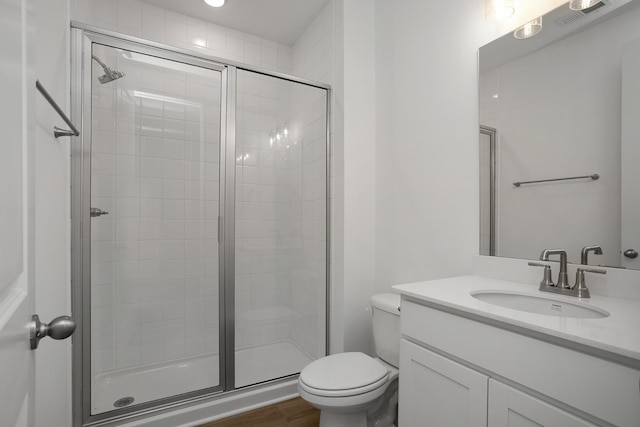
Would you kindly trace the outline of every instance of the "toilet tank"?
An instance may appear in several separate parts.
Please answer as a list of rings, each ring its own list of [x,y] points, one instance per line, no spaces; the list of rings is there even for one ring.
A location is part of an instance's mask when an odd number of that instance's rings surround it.
[[[394,367],[399,367],[399,359],[400,339],[401,335],[400,328],[400,295],[387,293],[382,294],[376,294],[371,297],[373,338],[374,338],[375,351],[378,357]]]

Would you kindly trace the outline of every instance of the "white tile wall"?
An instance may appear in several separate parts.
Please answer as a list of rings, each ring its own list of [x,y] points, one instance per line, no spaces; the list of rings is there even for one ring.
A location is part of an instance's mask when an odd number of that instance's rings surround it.
[[[285,146],[284,128],[290,124],[290,83],[274,78],[240,70],[238,77],[236,180],[236,347],[241,348],[290,338],[291,312],[288,308],[290,304],[290,280],[287,273],[291,263],[290,188],[289,175],[291,171],[288,152]],[[277,140],[276,134],[281,134],[281,139]]]
[[[202,75],[185,73],[184,65],[160,70],[151,64],[141,64],[113,85],[94,85],[94,204],[117,214],[99,218],[94,227],[94,326],[102,331],[94,346],[95,368],[99,371],[161,361],[217,350],[217,314],[207,309],[218,305],[217,295],[201,277],[217,277],[217,247],[210,241],[215,238],[216,222],[205,215],[218,209],[217,171],[202,170],[203,162],[217,164],[219,155],[216,113],[205,116],[203,124],[194,108],[147,98],[131,103],[127,94],[133,90],[182,97],[194,103],[211,100]],[[236,276],[237,347],[241,348],[289,338],[311,355],[321,358],[325,351],[325,209],[326,99],[324,90],[295,88],[295,84],[246,72],[238,78],[237,245]],[[71,0],[72,20],[223,58],[286,73],[329,83],[332,79],[332,1],[293,47],[273,42],[133,0]],[[287,124],[290,130],[289,143],[269,144],[269,136]],[[106,50],[98,55],[108,64],[122,60]],[[204,184],[190,180],[204,175]]]
[[[326,317],[326,294],[325,290],[326,276],[326,209],[324,203],[326,199],[326,98],[323,94],[310,88],[298,87],[293,91],[294,120],[301,128],[302,142],[295,150],[295,156],[298,161],[300,178],[293,186],[294,201],[298,210],[294,224],[295,228],[296,244],[299,248],[294,257],[295,267],[291,275],[292,309],[301,316],[292,329],[292,339],[312,357],[321,357],[325,355]],[[304,78],[329,84],[333,84],[333,24],[334,2],[330,0],[306,31],[300,37],[294,45],[292,51],[293,73]]]
[[[291,338],[301,348],[316,358],[324,355],[325,316],[324,309],[325,293],[326,215],[326,91],[241,70],[238,76],[237,140],[236,223],[236,344],[238,349]]]
[[[321,82],[328,84],[333,84],[333,67],[334,63],[333,58],[334,33],[333,28],[334,1],[330,0],[325,6],[308,28],[299,38],[292,47],[292,71],[294,75]]]
[[[114,49],[95,45],[94,52],[101,60],[126,74],[124,78],[102,85],[96,80],[103,70],[97,65],[93,67],[93,114],[94,144],[92,148],[92,205],[108,211],[108,215],[92,219],[92,284],[94,373],[218,351],[218,262],[217,223],[219,200],[219,124],[204,117],[220,115],[220,73],[195,67],[118,51]]]
[[[260,67],[269,70],[287,73],[292,73],[291,46],[261,38],[199,19],[170,11],[135,0],[71,0],[70,10],[72,20],[134,36],[180,48],[196,51],[200,53]]]

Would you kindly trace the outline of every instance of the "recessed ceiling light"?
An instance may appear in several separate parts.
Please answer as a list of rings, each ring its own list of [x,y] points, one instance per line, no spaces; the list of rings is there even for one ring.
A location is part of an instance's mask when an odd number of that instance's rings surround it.
[[[600,1],[598,0],[572,0],[569,2],[569,6],[571,10],[583,10],[594,6]]]
[[[204,0],[209,6],[216,7],[220,7],[224,5],[225,4],[225,0]]]
[[[515,30],[513,34],[516,39],[525,39],[533,36],[539,33],[542,29],[542,17],[539,17],[527,23]]]

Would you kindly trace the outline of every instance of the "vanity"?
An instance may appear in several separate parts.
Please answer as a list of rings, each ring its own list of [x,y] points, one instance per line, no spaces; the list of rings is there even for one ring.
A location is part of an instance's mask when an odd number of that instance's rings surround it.
[[[640,302],[594,295],[589,300],[540,292],[535,285],[474,275],[393,286],[402,296],[401,317],[400,402],[400,426],[535,426],[640,426]]]

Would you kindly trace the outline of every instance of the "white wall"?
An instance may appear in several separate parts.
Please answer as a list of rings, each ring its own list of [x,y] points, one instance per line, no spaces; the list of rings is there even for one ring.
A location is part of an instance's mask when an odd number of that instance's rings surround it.
[[[398,2],[376,1],[377,145],[376,171],[376,285],[378,290],[386,290],[390,284],[464,274],[470,272],[472,256],[478,253],[478,191],[478,110],[477,49],[491,39],[561,3],[557,0],[540,2],[516,2],[517,14],[503,23],[488,23],[485,18],[485,0],[456,0],[448,2],[424,2],[407,0]]]
[[[36,310],[42,321],[47,322],[58,316],[71,314],[70,289],[70,205],[69,157],[70,137],[54,139],[53,132],[54,125],[67,129],[66,125],[40,94],[36,92],[36,138],[34,142],[36,167],[35,186],[36,190],[35,201],[35,250]],[[69,12],[67,0],[39,0],[35,2],[37,29],[36,70],[37,77],[65,112],[69,115]],[[60,341],[46,339],[41,342],[36,354],[36,400],[35,409],[36,425],[71,425],[71,339]]]
[[[376,177],[377,202],[376,207],[376,287],[384,291],[391,284],[431,279],[469,273],[473,254],[478,254],[478,191],[478,157],[477,50],[481,42],[479,35],[484,19],[484,2],[456,0],[449,2],[431,2],[405,1],[400,4],[377,1],[377,105],[378,111]]]
[[[377,242],[375,223],[378,214],[376,210],[376,153],[376,128],[375,68],[376,46],[372,42],[375,38],[375,3],[369,0],[353,1],[349,0],[342,3],[344,16],[342,69],[343,75],[343,91],[344,142],[343,146],[344,166],[344,302],[345,351],[357,350],[365,351],[371,348],[370,314],[366,309],[370,306],[369,298],[375,291],[376,274],[375,249]]]
[[[328,3],[293,47],[293,74],[332,85],[331,128],[332,153],[331,158],[331,242],[331,353],[346,351],[358,351],[371,352],[370,314],[367,310],[370,296],[375,292],[375,223],[375,124],[376,120],[375,101],[375,29],[375,4],[366,0],[353,1],[333,0]]]
[[[407,1],[396,2],[370,1],[347,2],[336,0],[331,2],[293,48],[294,74],[333,83],[332,126],[332,290],[331,353],[346,350],[371,351],[369,313],[365,310],[373,293],[388,291],[391,284],[462,274],[470,271],[472,255],[478,253],[478,216],[477,49],[491,39],[558,5],[561,1],[518,2],[516,14],[504,23],[486,23],[484,0],[470,0],[434,5],[429,2]],[[332,64],[327,60],[328,40],[333,40]],[[332,9],[333,36],[329,36],[328,7]],[[326,79],[328,65],[333,67],[332,80]]]

